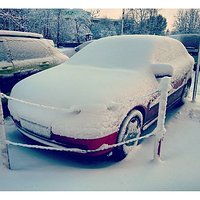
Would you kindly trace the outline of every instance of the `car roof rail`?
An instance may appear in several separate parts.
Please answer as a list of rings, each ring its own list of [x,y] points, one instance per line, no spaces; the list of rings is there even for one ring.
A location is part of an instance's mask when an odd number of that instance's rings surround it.
[[[43,35],[41,34],[29,32],[14,31],[4,30],[0,30],[0,36],[4,36],[15,37],[22,37],[31,38],[35,38],[39,39],[43,38]]]

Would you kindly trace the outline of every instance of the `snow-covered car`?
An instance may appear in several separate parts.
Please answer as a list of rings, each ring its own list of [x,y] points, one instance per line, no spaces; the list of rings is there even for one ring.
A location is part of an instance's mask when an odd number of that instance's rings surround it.
[[[103,154],[111,154],[118,160],[125,158],[128,153],[138,142],[133,142],[112,148],[101,150],[107,145],[111,145],[123,142],[133,138],[139,137],[142,131],[148,128],[152,123],[156,121],[158,114],[158,105],[160,97],[158,90],[160,78],[169,74],[169,68],[173,69],[173,75],[171,79],[171,83],[168,100],[168,109],[177,103],[183,103],[190,87],[192,79],[192,70],[194,61],[180,42],[174,39],[162,36],[133,35],[131,36],[114,36],[100,39],[92,43],[76,54],[65,63],[32,76],[18,83],[12,90],[11,95],[14,98],[33,103],[32,105],[13,100],[9,100],[9,108],[13,119],[20,132],[36,141],[52,146],[57,146],[75,148],[86,150],[91,150],[100,149],[96,152],[87,152],[86,155],[91,156],[95,156]]]
[[[61,48],[60,51],[64,54],[68,56],[69,58],[73,56],[73,55],[79,51],[92,42],[94,41],[92,40],[88,41],[87,41],[81,44],[76,47],[72,48]]]
[[[5,93],[10,92],[12,87],[19,81],[24,78],[42,70],[55,66],[62,63],[69,58],[53,47],[53,41],[51,40],[44,39],[42,35],[36,33],[26,32],[12,31],[0,30],[0,90]]]

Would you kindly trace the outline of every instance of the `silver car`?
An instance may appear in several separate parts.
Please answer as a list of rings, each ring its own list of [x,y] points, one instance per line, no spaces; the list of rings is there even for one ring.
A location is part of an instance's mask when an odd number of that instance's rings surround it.
[[[12,87],[20,80],[26,77],[35,73],[62,63],[68,59],[68,57],[62,53],[52,46],[53,41],[42,38],[44,37],[40,34],[27,32],[11,31],[0,30],[0,90],[5,93],[10,92]]]

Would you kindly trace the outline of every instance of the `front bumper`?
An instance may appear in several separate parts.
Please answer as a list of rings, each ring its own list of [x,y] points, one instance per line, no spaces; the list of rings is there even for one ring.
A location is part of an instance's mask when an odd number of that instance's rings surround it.
[[[35,141],[48,146],[60,148],[65,148],[67,152],[69,149],[69,152],[77,153],[76,149],[84,150],[83,152],[79,152],[78,150],[78,154],[82,154],[88,156],[97,156],[107,154],[112,151],[113,148],[106,149],[93,152],[87,152],[87,150],[95,150],[99,148],[103,145],[105,144],[107,145],[111,145],[116,144],[118,132],[115,132],[106,136],[100,138],[90,139],[81,139],[63,136],[61,136],[57,134],[51,132],[51,136],[48,138],[35,133],[29,130],[28,130],[21,126],[20,122],[14,120],[18,130],[24,135]]]

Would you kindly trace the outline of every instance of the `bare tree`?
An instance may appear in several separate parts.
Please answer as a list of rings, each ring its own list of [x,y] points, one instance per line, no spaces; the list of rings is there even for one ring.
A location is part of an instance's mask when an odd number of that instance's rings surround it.
[[[174,26],[173,34],[174,33],[200,33],[200,9],[181,9],[183,10],[178,10],[178,15],[177,13],[176,19],[173,26]]]
[[[163,15],[158,14],[159,9],[144,9],[140,8],[142,9],[126,9],[125,20],[124,28],[126,33],[131,34],[162,34],[164,31],[167,25],[166,19],[162,16]]]
[[[22,31],[25,31],[25,27],[26,15],[25,16],[26,10],[24,9],[0,9],[0,17],[3,22],[2,25],[2,29],[8,30],[10,29]]]

